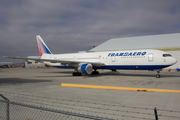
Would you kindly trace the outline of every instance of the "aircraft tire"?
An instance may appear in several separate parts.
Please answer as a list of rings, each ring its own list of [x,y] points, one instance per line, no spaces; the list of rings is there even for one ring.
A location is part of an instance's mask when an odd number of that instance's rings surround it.
[[[158,74],[157,73],[156,78],[160,78],[160,75]]]
[[[76,76],[82,76],[82,73],[78,73],[80,72],[76,73],[79,75]]]
[[[98,75],[99,73],[99,71],[94,71],[93,70],[92,75]]]
[[[76,72],[73,72],[73,76],[76,76]]]
[[[71,75],[76,76],[82,76],[82,73],[78,72],[73,72],[73,74]]]

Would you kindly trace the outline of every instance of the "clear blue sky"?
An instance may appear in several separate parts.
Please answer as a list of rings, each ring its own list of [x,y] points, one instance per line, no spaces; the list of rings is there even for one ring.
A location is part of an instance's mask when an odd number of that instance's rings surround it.
[[[38,56],[39,54],[35,37],[36,35],[40,35],[44,40],[50,49],[54,53],[68,53],[80,51],[85,51],[89,50],[94,46],[96,46],[112,38],[116,38],[147,35],[152,35],[172,33],[180,33],[180,0],[1,0],[0,3],[0,61],[10,61],[15,62],[11,59],[5,59],[1,56],[21,56],[25,57],[30,56]]]

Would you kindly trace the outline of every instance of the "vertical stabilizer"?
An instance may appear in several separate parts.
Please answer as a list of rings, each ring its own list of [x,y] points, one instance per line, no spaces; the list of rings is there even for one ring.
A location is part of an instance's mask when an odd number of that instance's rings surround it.
[[[48,54],[52,54],[52,53],[44,42],[42,38],[41,39],[40,35],[38,35],[36,37],[38,46],[39,48],[39,50],[41,57],[44,53]]]

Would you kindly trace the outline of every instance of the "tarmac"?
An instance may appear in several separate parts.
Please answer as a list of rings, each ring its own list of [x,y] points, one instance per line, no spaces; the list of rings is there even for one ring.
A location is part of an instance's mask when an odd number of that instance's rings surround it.
[[[37,69],[33,68],[29,69],[25,68],[7,68],[3,69],[0,69],[0,93],[7,97],[10,101],[16,101],[36,105],[40,105],[46,107],[79,113],[83,114],[94,115],[116,119],[125,120],[138,120],[140,119],[155,120],[154,109],[156,107],[158,114],[159,120],[180,120],[180,73],[175,71],[161,71],[161,78],[156,78],[156,71],[127,71],[121,70],[114,72],[107,70],[99,70],[100,74],[98,75],[94,75],[72,76],[73,69],[40,68]]]

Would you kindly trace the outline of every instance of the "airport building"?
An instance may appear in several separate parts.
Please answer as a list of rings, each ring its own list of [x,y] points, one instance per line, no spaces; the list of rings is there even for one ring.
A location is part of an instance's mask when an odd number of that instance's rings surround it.
[[[123,38],[119,38],[111,39],[92,49],[89,51],[104,51],[111,50],[109,51],[117,50],[138,49],[155,49],[164,51],[169,53],[179,61],[174,65],[167,68],[168,69],[175,69],[180,68],[180,33],[175,33],[173,34],[167,34],[157,35],[143,36],[131,37]]]

